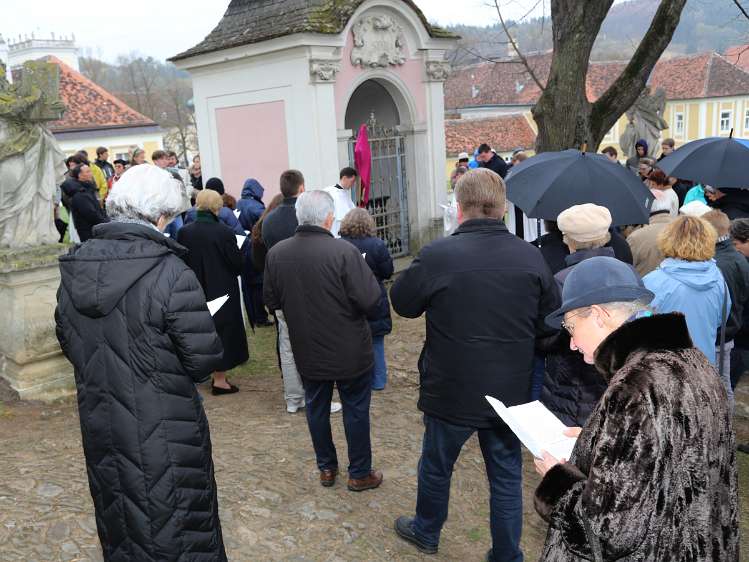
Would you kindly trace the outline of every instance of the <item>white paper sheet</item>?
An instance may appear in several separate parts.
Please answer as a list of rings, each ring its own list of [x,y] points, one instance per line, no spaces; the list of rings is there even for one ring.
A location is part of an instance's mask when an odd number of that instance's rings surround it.
[[[237,244],[239,248],[240,249],[241,249],[243,245],[245,240],[246,240],[247,236],[237,235],[235,235],[236,237]]]
[[[213,317],[219,309],[229,300],[229,295],[226,295],[207,302],[208,310]]]
[[[540,402],[536,401],[508,408],[500,401],[490,396],[485,396],[497,413],[535,457],[541,458],[542,451],[546,451],[558,460],[564,459],[569,460],[577,438],[566,437],[562,432],[567,428],[559,419]]]
[[[239,218],[241,211],[239,209],[235,209],[233,212],[236,217]]]

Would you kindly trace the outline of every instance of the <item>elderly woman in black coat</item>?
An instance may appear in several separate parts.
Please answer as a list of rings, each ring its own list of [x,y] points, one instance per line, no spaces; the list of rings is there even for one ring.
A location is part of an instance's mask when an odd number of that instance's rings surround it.
[[[249,360],[249,353],[241,306],[238,277],[241,273],[243,265],[243,256],[234,233],[230,228],[220,222],[218,216],[224,205],[221,195],[210,189],[205,189],[198,193],[196,200],[196,217],[195,221],[183,227],[178,234],[178,242],[189,250],[185,259],[188,265],[195,273],[205,293],[207,300],[211,301],[226,296],[230,297],[214,315],[213,319],[224,350],[223,356],[213,376],[212,391],[214,395],[237,393],[238,388],[227,381],[225,372]]]
[[[384,348],[384,337],[392,331],[392,322],[387,291],[384,285],[384,281],[392,277],[394,270],[393,260],[384,241],[377,236],[373,218],[365,209],[357,208],[348,212],[342,221],[339,232],[341,238],[348,241],[358,248],[377,280],[381,291],[381,296],[377,308],[368,317],[372,338],[375,360],[372,384],[372,389],[377,391],[384,390],[387,380],[387,367]]]
[[[578,264],[565,281],[562,307],[546,319],[549,324],[564,327],[571,335],[571,348],[580,352],[587,363],[594,364],[609,385],[584,428],[567,429],[568,436],[579,435],[568,463],[544,453],[535,466],[543,478],[535,494],[535,508],[550,525],[542,557],[543,561],[603,560],[663,562],[677,560],[706,561],[738,561],[738,504],[734,441],[726,393],[712,365],[691,341],[683,314],[653,315],[646,307],[655,295],[640,285],[632,268],[611,257],[595,257]]]
[[[222,349],[197,278],[181,259],[186,250],[160,232],[181,209],[181,187],[167,172],[145,163],[124,173],[106,200],[111,222],[93,227],[93,238],[60,258],[61,282],[56,313],[57,336],[62,349],[74,367],[84,454],[104,560],[108,562],[226,560],[219,517],[208,423],[194,383],[206,380],[221,360]]]

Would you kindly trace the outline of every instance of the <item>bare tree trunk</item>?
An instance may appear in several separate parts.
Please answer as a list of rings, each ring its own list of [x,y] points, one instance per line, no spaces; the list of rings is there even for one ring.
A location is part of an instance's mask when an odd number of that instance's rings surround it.
[[[532,112],[539,129],[536,144],[537,152],[578,148],[586,142],[590,150],[597,150],[603,138],[623,113],[629,109],[643,90],[653,68],[668,45],[677,26],[686,0],[662,0],[648,30],[627,66],[611,87],[594,104],[588,101],[586,93],[586,80],[591,50],[613,0],[551,0],[553,32],[553,52],[550,73],[546,87]]]

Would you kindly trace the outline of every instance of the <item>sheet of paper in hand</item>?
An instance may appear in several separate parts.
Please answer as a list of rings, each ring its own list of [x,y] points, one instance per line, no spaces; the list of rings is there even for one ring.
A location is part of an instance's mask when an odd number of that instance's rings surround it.
[[[237,244],[240,250],[248,236],[236,235],[235,234],[237,243]]]
[[[229,300],[229,295],[225,295],[218,298],[207,302],[207,306],[211,316],[214,316],[219,309]]]
[[[235,209],[233,212],[236,217],[239,218],[241,213],[240,209]]]
[[[569,460],[571,454],[577,438],[566,437],[562,432],[567,428],[560,420],[539,401],[532,402],[507,408],[501,401],[489,396],[484,396],[502,419],[518,437],[525,447],[529,449],[536,458],[542,458],[542,451],[546,451],[558,460],[564,459]]]

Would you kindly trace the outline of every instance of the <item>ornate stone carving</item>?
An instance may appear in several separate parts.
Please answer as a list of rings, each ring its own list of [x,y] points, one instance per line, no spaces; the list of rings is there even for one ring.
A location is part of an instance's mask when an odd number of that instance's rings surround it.
[[[390,15],[371,15],[361,19],[355,23],[352,30],[354,38],[354,44],[351,55],[351,62],[354,66],[358,66],[374,68],[401,65],[405,63],[405,40],[401,26]]]
[[[426,61],[426,72],[427,78],[431,81],[445,81],[449,76],[451,68],[449,63],[445,61]]]
[[[313,82],[334,82],[337,74],[340,70],[340,63],[329,60],[310,60],[310,74]]]

